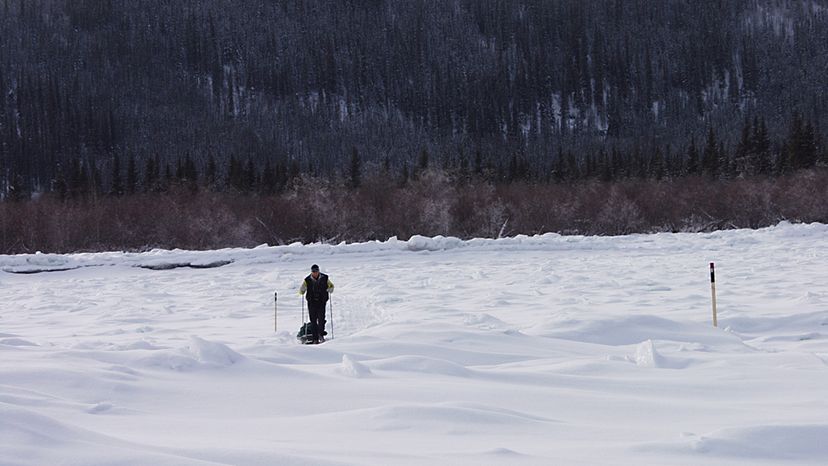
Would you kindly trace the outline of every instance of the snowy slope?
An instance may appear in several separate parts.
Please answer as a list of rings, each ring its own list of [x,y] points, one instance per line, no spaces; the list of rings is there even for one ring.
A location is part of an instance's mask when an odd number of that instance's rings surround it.
[[[263,465],[390,464],[505,464],[660,465],[827,464],[828,452],[828,225],[782,225],[757,231],[593,237],[539,236],[465,242],[450,238],[428,238],[347,245],[297,245],[203,252],[165,251],[96,254],[0,256],[0,440],[0,465],[89,464],[259,464]],[[296,289],[312,263],[319,263],[338,287],[333,298],[333,339],[321,346],[301,346],[294,339],[303,312]],[[707,264],[716,261],[720,327],[712,328]],[[279,291],[278,332],[274,332],[273,291]]]

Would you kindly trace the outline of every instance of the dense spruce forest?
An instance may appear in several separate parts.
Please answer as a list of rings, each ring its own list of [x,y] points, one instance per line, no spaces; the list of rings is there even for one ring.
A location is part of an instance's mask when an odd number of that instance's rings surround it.
[[[477,236],[548,232],[603,234],[766,226],[782,220],[828,222],[828,147],[828,0],[617,0],[595,1],[569,0],[0,0],[0,253],[168,247],[207,248],[290,242],[405,238],[413,234]]]

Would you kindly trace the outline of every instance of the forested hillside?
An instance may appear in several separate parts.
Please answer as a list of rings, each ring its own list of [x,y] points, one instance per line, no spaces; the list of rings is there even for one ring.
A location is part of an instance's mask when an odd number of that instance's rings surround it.
[[[425,170],[441,170],[454,181],[475,179],[494,184],[673,179],[698,175],[720,180],[758,176],[782,176],[826,163],[824,136],[828,117],[828,0],[631,1],[429,0],[410,1],[354,0],[3,0],[0,11],[0,198],[10,202],[48,194],[63,200],[164,192],[181,183],[205,191],[269,196],[289,191],[301,177],[338,181],[355,190],[366,177],[383,177],[389,186],[402,187]]]

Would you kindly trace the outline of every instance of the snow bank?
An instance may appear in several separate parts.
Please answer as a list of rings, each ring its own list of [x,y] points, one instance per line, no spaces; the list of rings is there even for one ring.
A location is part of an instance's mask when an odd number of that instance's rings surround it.
[[[601,250],[673,248],[687,248],[689,244],[682,244],[681,238],[695,237],[730,245],[735,243],[749,245],[757,241],[756,236],[771,236],[778,239],[793,238],[824,238],[828,233],[828,225],[820,224],[792,225],[786,221],[775,226],[759,230],[729,230],[703,234],[683,233],[646,235],[642,234],[614,237],[563,236],[553,233],[532,236],[520,235],[506,238],[461,240],[455,237],[434,236],[430,238],[414,234],[408,241],[400,241],[395,236],[385,241],[373,241],[361,243],[319,244],[303,245],[299,243],[282,246],[270,246],[264,245],[251,249],[232,248],[213,251],[154,250],[141,253],[109,252],[62,255],[41,253],[14,255],[0,255],[0,270],[13,273],[32,273],[69,270],[85,267],[123,265],[158,270],[186,267],[195,268],[213,268],[235,263],[276,263],[300,256],[311,256],[398,251],[422,252],[429,251],[446,251],[460,249],[500,250],[533,249],[550,251],[561,250]]]

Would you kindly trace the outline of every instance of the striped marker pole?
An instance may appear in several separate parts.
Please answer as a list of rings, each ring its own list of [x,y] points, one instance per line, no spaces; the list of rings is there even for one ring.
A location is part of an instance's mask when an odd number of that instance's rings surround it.
[[[274,332],[278,332],[278,322],[277,324],[278,318],[277,320],[278,310],[277,303],[278,299],[277,292],[274,292]]]
[[[710,278],[711,288],[712,304],[713,326],[717,328],[717,308],[716,299],[715,276],[715,271],[714,264],[712,261],[710,264]]]

